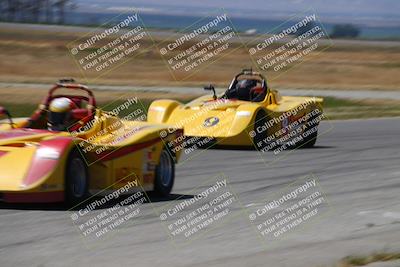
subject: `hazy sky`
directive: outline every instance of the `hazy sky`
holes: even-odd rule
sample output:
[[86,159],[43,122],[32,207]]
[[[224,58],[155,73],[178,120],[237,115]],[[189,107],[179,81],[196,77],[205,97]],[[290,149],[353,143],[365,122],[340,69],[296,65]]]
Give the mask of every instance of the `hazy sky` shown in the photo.
[[142,12],[151,13],[193,15],[197,14],[201,15],[218,8],[225,8],[230,16],[238,16],[264,19],[282,17],[301,12],[311,8],[315,10],[322,20],[338,22],[339,21],[359,23],[375,25],[384,24],[400,25],[400,0],[277,0],[273,1],[263,0],[248,0],[244,1],[224,0],[203,0],[199,1],[177,0],[75,0],[82,9],[99,10],[106,10],[121,11],[129,7],[136,7]]

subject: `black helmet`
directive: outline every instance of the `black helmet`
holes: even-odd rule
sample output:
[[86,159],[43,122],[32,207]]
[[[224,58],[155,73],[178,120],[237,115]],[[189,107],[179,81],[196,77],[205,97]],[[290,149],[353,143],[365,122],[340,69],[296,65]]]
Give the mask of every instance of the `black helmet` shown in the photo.
[[245,79],[237,82],[236,86],[237,98],[240,100],[244,100],[248,101],[250,98],[250,90],[257,85],[257,80],[251,79]]

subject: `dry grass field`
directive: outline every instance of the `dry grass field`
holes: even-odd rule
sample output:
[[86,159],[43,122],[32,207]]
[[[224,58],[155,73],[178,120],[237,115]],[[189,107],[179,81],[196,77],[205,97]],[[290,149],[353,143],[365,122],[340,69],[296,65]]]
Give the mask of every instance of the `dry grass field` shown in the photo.
[[[126,60],[120,65],[101,76],[92,72],[82,74],[66,45],[85,35],[86,31],[26,30],[4,27],[0,25],[0,82],[9,83],[53,83],[59,79],[72,77],[83,83],[92,84],[138,86],[174,86],[178,87],[193,86],[199,87],[211,83],[223,88],[227,87],[233,75],[243,68],[254,66],[245,46],[237,39],[231,43],[229,52],[208,65],[201,66],[186,80],[181,72],[173,76],[159,53],[159,47],[172,40],[172,33],[154,34],[152,39],[144,39],[142,53]],[[360,45],[355,42],[336,42],[331,46],[327,46],[327,42],[322,42],[318,49],[290,69],[278,72],[266,72],[271,88],[351,90],[400,90],[400,46],[381,44],[375,44],[368,42]],[[370,102],[366,100],[360,101],[326,98],[325,109],[330,119],[338,119],[395,116],[400,116],[400,101],[383,100]],[[47,88],[21,87],[8,88],[4,83],[0,90],[0,98],[1,104],[8,107],[15,116],[28,116],[46,93]],[[147,104],[153,99],[162,98],[173,98],[186,101],[194,97],[191,93],[175,95],[159,92],[138,92],[134,94]],[[103,105],[111,102],[129,92],[124,91],[96,90],[96,94],[99,104]],[[174,52],[178,54],[195,43],[189,43]],[[248,41],[252,37],[246,37]]]
[[[227,86],[233,74],[242,68],[251,66],[252,62],[246,49],[238,41],[232,44],[233,53],[228,53],[222,58],[204,68],[200,68],[188,79],[184,80],[178,75],[177,80],[172,76],[160,55],[156,46],[167,40],[154,37],[155,45],[150,40],[146,40],[146,49],[139,55],[100,77],[96,74],[86,74],[86,79],[79,70],[71,55],[67,49],[66,44],[84,35],[70,31],[56,32],[47,32],[39,30],[24,31],[0,27],[0,82],[47,82],[51,83],[62,77],[73,77],[77,80],[99,84],[128,85],[183,86],[199,86],[210,83],[222,86]],[[400,90],[400,46],[348,45],[335,45],[328,47],[321,45],[319,49],[308,56],[303,61],[287,71],[276,73],[267,73],[270,79],[270,86],[277,88],[302,88],[355,90],[360,89]]]

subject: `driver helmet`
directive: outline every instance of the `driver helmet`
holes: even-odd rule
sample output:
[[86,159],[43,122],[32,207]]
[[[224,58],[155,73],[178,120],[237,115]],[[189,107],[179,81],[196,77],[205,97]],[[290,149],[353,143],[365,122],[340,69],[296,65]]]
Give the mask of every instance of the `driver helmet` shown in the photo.
[[49,106],[48,125],[49,130],[62,131],[64,131],[73,124],[71,117],[71,112],[74,107],[74,102],[70,99],[65,97],[62,97],[52,100]]
[[239,80],[236,86],[238,95],[238,99],[243,100],[250,100],[250,90],[257,85],[257,81],[252,79]]

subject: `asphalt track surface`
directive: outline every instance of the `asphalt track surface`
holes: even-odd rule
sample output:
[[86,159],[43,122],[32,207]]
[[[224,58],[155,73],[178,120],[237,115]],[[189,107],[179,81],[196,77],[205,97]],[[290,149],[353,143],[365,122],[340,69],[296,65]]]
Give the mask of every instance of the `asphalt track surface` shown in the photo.
[[[400,137],[400,117],[389,119],[322,122],[316,148],[295,150],[271,164],[266,165],[274,156],[271,152],[261,157],[257,151],[217,150],[204,150],[195,157],[181,163],[177,168],[174,196],[189,199],[193,193],[198,193],[213,184],[211,179],[222,172],[227,178],[232,190],[236,193],[241,203],[235,202],[232,207],[230,217],[223,218],[211,226],[211,230],[194,239],[171,239],[155,212],[179,201],[152,198],[152,202],[141,205],[141,212],[137,218],[123,225],[116,231],[89,244],[77,231],[70,218],[71,212],[52,205],[1,205],[0,216],[0,266],[237,266],[328,266],[346,255],[385,250],[400,251]],[[314,218],[280,237],[264,242],[252,226],[244,208],[252,209],[263,206],[272,194],[282,191],[290,183],[311,174],[318,179],[321,188],[330,204],[329,211]]]

